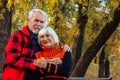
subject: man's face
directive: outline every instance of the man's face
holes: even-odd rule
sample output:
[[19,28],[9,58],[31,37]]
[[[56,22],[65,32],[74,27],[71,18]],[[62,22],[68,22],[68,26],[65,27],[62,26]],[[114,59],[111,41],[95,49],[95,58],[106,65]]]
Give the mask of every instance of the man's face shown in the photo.
[[46,27],[44,26],[45,24],[45,17],[39,12],[34,12],[33,16],[29,19],[28,20],[28,24],[29,28],[34,34],[38,34],[38,33],[41,28]]

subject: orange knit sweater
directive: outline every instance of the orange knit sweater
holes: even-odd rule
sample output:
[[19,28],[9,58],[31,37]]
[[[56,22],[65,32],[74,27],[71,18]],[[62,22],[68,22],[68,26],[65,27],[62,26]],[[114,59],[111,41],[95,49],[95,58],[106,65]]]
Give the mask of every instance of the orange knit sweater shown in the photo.
[[52,59],[57,57],[62,58],[64,57],[64,53],[65,53],[57,44],[53,47],[51,47],[47,48],[49,47],[44,47],[42,46],[43,51],[41,51],[37,52],[35,56],[36,56],[36,59],[38,59],[42,57],[44,57],[46,59]]

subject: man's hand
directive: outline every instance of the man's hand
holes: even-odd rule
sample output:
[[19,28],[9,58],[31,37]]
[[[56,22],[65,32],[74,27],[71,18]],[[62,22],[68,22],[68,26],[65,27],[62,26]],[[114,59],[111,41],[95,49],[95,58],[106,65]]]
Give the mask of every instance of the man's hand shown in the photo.
[[72,52],[72,49],[67,45],[62,45],[61,47],[65,52],[67,51],[70,52],[68,51]]
[[34,60],[34,65],[36,65],[38,67],[46,69],[47,65],[47,61],[45,60],[46,59],[42,57],[39,59]]
[[55,58],[47,60],[48,63],[57,64],[62,64],[63,63],[61,59],[58,57]]

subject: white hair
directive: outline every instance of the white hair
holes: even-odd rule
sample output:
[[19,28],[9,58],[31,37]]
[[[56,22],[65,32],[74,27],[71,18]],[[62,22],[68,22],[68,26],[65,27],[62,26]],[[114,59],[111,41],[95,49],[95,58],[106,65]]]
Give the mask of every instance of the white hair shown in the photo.
[[48,25],[47,24],[47,16],[48,16],[46,12],[40,9],[33,9],[29,12],[28,17],[29,19],[33,16],[34,12],[40,12],[45,18],[45,22],[44,26]]
[[53,37],[55,43],[59,43],[59,41],[58,37],[56,33],[53,29],[54,28],[49,27],[45,27],[41,29],[38,34],[38,43],[40,44],[40,36],[39,38],[40,35],[44,35],[46,33],[51,34]]

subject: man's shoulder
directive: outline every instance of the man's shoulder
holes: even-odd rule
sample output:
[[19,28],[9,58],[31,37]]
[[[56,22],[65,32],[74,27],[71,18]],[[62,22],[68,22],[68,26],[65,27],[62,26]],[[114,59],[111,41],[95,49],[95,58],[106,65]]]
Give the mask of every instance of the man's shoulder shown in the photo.
[[22,29],[14,32],[13,35],[19,35],[17,36],[21,35],[25,35],[30,36],[29,32],[28,31],[28,27],[26,26],[25,25]]
[[10,35],[12,36],[17,36],[21,35],[19,31],[21,30],[17,31],[15,31],[15,32]]

